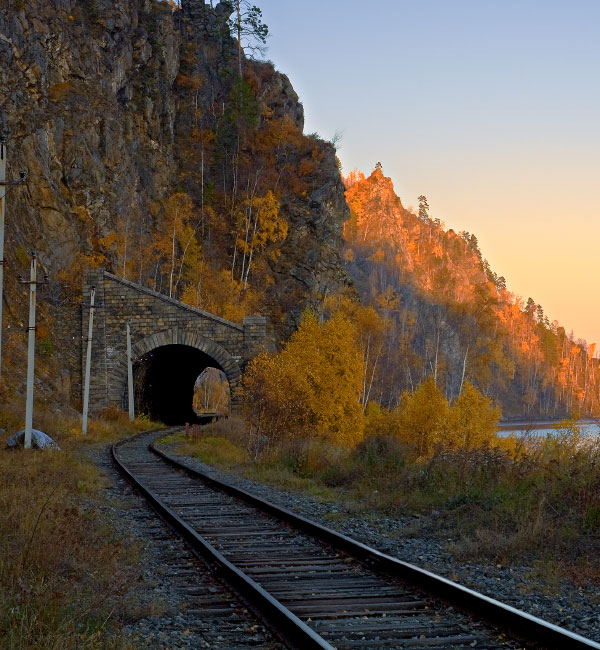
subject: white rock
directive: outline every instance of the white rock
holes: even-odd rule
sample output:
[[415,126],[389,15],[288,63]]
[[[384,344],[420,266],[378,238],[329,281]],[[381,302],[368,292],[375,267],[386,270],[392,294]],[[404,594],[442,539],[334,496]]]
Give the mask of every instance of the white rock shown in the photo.
[[[52,438],[43,432],[32,428],[32,446],[41,449],[51,449],[60,450],[60,448]],[[7,443],[7,447],[12,448],[20,447],[24,445],[25,430],[20,430],[8,438]]]

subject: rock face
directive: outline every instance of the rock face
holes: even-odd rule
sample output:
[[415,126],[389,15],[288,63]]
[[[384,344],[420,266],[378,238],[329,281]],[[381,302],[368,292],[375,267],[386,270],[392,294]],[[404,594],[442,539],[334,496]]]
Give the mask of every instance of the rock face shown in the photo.
[[[26,317],[15,275],[28,272],[27,251],[36,248],[42,271],[47,271],[55,284],[48,301],[48,292],[40,292],[39,300],[48,302],[48,312],[53,313],[58,339],[53,342],[58,355],[72,355],[70,366],[77,368],[76,356],[64,345],[80,328],[66,313],[68,306],[59,279],[82,256],[93,257],[101,239],[111,236],[119,222],[135,223],[148,234],[160,227],[165,199],[176,191],[187,191],[197,204],[199,191],[189,179],[200,168],[200,151],[189,144],[198,116],[222,114],[236,76],[238,47],[226,23],[233,9],[230,2],[219,2],[213,9],[201,0],[182,0],[180,10],[162,0],[6,0],[0,9],[0,118],[8,133],[8,169],[13,179],[22,168],[30,173],[26,186],[12,190],[7,203],[7,261],[6,322],[17,328]],[[306,303],[315,303],[347,282],[340,261],[342,225],[348,213],[333,146],[314,137],[305,137],[301,155],[319,163],[308,190],[284,197],[280,209],[290,227],[280,254],[268,262],[276,280],[264,288],[263,314],[276,320],[279,337],[290,333]],[[288,120],[301,131],[304,119],[302,106],[287,76],[277,73],[270,63],[245,62],[254,72],[254,92],[264,114]],[[208,186],[216,166],[203,168],[202,182]],[[193,73],[196,86],[187,83]]]
[[14,192],[7,229],[9,242],[38,249],[42,263],[53,273],[67,266],[82,249],[91,248],[90,238],[106,235],[113,227],[116,214],[149,212],[148,204],[165,193],[174,173],[173,137],[176,115],[175,98],[170,91],[178,71],[180,39],[169,6],[143,0],[80,2],[73,0],[11,0],[0,12],[0,107],[9,135],[9,168],[29,170],[27,189]]
[[[201,0],[183,0],[181,11],[174,12],[168,3],[149,0],[96,0],[84,3],[76,0],[10,0],[0,11],[0,114],[9,134],[9,169],[30,171],[26,189],[15,191],[10,199],[7,235],[11,243],[38,250],[41,262],[52,273],[70,265],[78,252],[92,249],[93,239],[104,236],[114,228],[116,217],[142,215],[150,220],[156,212],[155,203],[174,191],[180,167],[177,141],[189,136],[190,112],[179,98],[176,86],[182,49],[196,59],[195,67],[202,79],[218,79],[224,61],[235,59],[238,44],[230,37],[225,23],[233,8],[225,1],[212,9]],[[281,266],[298,282],[311,290],[343,279],[338,264],[341,245],[341,224],[348,214],[332,146],[322,142],[325,183],[302,201],[284,206],[293,227],[287,252],[302,251],[298,259],[286,254]],[[287,115],[301,128],[304,120],[302,106],[286,75],[273,72],[271,64],[252,64],[269,70],[257,94],[275,115]],[[207,110],[214,101],[215,83],[205,83],[196,98],[198,110]]]

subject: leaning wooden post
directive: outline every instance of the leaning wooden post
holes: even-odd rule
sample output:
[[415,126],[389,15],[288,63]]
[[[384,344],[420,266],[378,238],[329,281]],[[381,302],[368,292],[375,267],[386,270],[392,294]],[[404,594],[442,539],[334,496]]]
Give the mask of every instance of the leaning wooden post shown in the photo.
[[89,400],[90,384],[91,360],[93,333],[93,324],[95,308],[94,309],[96,286],[91,287],[90,305],[88,331],[84,387],[82,423],[82,435],[87,433]]
[[6,175],[6,137],[2,134],[0,137],[0,375],[1,377],[2,359],[2,318],[3,296],[4,254],[4,240],[5,218]]
[[130,421],[135,420],[134,405],[134,393],[133,378],[132,361],[131,338],[130,323],[128,320],[127,325],[127,359],[128,381],[128,395],[129,417]]
[[37,257],[34,251],[32,254],[30,273],[30,280],[29,284],[30,290],[28,340],[27,382],[26,393],[26,405],[25,434],[24,447],[27,449],[31,447],[32,435],[33,400],[34,378],[35,346],[36,320],[36,299],[37,277]]

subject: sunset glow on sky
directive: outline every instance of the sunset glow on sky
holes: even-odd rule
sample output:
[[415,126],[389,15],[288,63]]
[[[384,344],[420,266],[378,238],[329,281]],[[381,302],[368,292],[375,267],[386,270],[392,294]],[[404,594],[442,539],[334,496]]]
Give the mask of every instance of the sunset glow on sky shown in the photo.
[[316,1],[262,0],[258,3],[271,32],[267,57],[290,78],[305,107],[306,132],[316,132],[327,140],[341,133],[338,153],[346,173],[356,167],[368,174],[379,160],[405,206],[416,205],[419,194],[427,195],[432,217],[440,218],[449,227],[474,233],[493,270],[506,278],[508,288],[526,299],[530,296],[577,338],[600,342],[598,274],[600,270],[600,87],[598,83],[600,4],[597,0],[574,0],[568,3],[549,0],[509,0],[499,3],[476,0],[428,0]]

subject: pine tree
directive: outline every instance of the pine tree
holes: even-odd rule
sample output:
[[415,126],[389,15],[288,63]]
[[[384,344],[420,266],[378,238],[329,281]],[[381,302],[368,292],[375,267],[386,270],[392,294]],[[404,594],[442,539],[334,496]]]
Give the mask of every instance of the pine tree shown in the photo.
[[[245,50],[250,52],[263,54],[265,49],[266,40],[268,36],[268,26],[262,22],[262,12],[257,6],[253,5],[247,0],[234,0],[234,18],[230,20],[230,27],[237,37],[238,43],[238,74],[242,78],[242,65],[243,53]],[[242,43],[245,39],[245,45]]]

